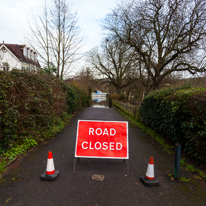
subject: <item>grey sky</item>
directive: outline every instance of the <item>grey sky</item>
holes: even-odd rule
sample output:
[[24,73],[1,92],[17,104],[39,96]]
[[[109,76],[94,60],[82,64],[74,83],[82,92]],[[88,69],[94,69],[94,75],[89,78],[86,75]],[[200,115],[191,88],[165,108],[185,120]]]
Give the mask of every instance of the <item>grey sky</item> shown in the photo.
[[[0,6],[1,10],[0,15],[0,42],[15,44],[20,44],[25,43],[25,38],[26,36],[25,31],[27,28],[27,20],[31,15],[31,13],[39,8],[44,2],[43,0],[0,0]],[[72,0],[74,11],[78,12],[79,20],[80,25],[82,30],[82,35],[86,36],[85,44],[82,51],[87,51],[94,47],[99,45],[102,37],[101,32],[101,28],[98,21],[106,16],[106,14],[110,12],[112,8],[114,8],[118,0]],[[47,0],[48,4],[53,0]]]

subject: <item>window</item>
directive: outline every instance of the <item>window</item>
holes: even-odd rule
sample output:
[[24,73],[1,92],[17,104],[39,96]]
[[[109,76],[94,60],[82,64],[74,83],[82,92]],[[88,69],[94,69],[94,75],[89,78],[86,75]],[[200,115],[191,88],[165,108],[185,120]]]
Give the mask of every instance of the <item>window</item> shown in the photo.
[[6,62],[2,62],[3,66],[3,71],[8,71],[9,69],[9,64]]
[[8,50],[4,47],[3,46],[2,50],[5,54],[7,51]]
[[9,68],[4,66],[3,69],[3,71],[8,71],[9,69]]

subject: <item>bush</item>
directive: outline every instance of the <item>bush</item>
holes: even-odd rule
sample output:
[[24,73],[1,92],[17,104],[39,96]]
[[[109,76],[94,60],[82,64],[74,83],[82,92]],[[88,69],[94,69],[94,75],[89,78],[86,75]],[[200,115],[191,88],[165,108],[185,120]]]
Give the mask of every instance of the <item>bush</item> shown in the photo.
[[73,86],[69,86],[64,83],[64,81],[57,78],[50,74],[42,73],[34,73],[27,71],[13,70],[9,72],[0,72],[0,150],[5,150],[17,141],[21,142],[30,135],[35,135],[41,131],[47,130],[58,122],[61,117],[65,116],[65,111],[70,114],[86,105],[86,101],[87,97],[83,91]]
[[188,88],[184,89],[180,88],[174,88],[170,89],[161,90],[154,92],[147,96],[143,101],[139,109],[139,114],[145,124],[165,136],[170,140],[176,144],[177,143],[181,144],[185,152],[191,156],[196,158],[200,162],[206,165],[205,154],[206,156],[206,111],[205,107],[206,99],[206,88]]
[[72,85],[66,85],[67,89],[67,111],[68,113],[72,113],[77,110],[81,109],[82,107],[89,106],[89,98],[86,94],[84,90],[82,90],[79,88],[74,84]]

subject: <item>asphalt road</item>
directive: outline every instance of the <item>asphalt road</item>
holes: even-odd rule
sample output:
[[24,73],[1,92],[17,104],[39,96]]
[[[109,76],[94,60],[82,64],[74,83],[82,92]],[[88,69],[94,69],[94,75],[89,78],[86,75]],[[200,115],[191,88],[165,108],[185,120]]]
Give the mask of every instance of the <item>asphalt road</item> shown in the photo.
[[[206,205],[206,185],[196,178],[195,180],[193,175],[182,169],[181,175],[188,179],[191,178],[189,182],[171,180],[167,174],[173,174],[174,166],[174,157],[168,154],[155,142],[129,122],[129,138],[130,160],[130,176],[126,176],[127,170],[127,164],[121,160],[97,159],[81,159],[77,162],[76,173],[73,175],[73,165],[77,126],[77,120],[98,120],[121,121],[128,121],[117,110],[110,108],[87,108],[75,116],[67,127],[53,139],[48,141],[48,143],[34,149],[11,165],[8,171],[0,181],[0,205],[27,206],[61,205],[76,206],[154,206],[158,205],[171,206],[175,205],[188,206],[192,206],[196,205],[201,206]],[[48,151],[52,151],[54,160],[55,168],[60,171],[60,177],[56,180],[52,182],[40,180],[40,175],[45,171]],[[145,174],[150,156],[154,157],[155,176],[160,182],[159,187],[147,187],[142,184],[140,180],[140,176]],[[105,176],[103,181],[92,180],[93,174],[100,174]]]

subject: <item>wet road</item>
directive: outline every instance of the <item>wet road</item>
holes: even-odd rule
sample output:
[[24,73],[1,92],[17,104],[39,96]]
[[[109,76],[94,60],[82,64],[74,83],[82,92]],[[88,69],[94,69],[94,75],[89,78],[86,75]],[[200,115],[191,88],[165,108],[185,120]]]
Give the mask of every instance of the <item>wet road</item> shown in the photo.
[[[129,138],[130,160],[130,176],[126,176],[127,168],[126,163],[121,160],[97,159],[81,159],[77,162],[76,173],[73,175],[73,165],[77,125],[77,120],[97,120],[120,121],[128,121],[119,112],[112,108],[99,108],[91,107],[85,109],[74,117],[69,125],[62,132],[57,135],[55,139],[49,140],[47,144],[42,145],[31,151],[13,164],[2,180],[0,180],[0,205],[29,206],[59,205],[84,206],[134,206],[138,205],[143,206],[167,205],[168,206],[179,205],[184,206],[205,205],[206,199],[206,189],[204,184],[200,181],[195,179],[189,172],[182,170],[181,175],[188,179],[191,178],[190,182],[172,181],[167,174],[173,174],[174,166],[174,157],[169,155],[155,142],[150,139],[149,136],[142,132],[136,127],[129,123]],[[55,168],[60,171],[60,177],[53,182],[41,181],[40,176],[45,170],[48,151],[52,151],[54,160]],[[140,181],[140,176],[145,174],[150,156],[154,156],[155,172],[155,176],[160,182],[159,187],[146,187]],[[104,181],[92,180],[94,174],[104,175]]]

